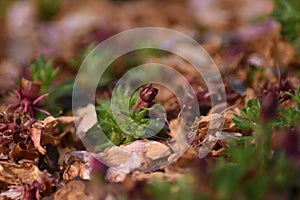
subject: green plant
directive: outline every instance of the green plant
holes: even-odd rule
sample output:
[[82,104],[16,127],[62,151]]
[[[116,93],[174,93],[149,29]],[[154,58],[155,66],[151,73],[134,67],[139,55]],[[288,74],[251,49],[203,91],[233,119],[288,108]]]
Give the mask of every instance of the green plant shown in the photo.
[[279,110],[280,117],[277,117],[274,122],[274,126],[280,128],[292,127],[293,126],[298,122],[300,121],[300,111],[299,106],[294,107],[296,108],[291,108],[291,107],[287,109],[283,108],[279,108],[278,110]]
[[300,85],[297,90],[296,89],[295,94],[289,93],[291,92],[287,92],[287,96],[288,94],[291,98],[292,96],[292,100],[293,98],[299,105],[300,103]]
[[[288,95],[294,100],[296,104],[295,106],[291,106],[287,108],[281,107],[276,108],[276,107],[271,108],[274,112],[275,115],[273,120],[272,121],[272,129],[277,128],[288,128],[292,127],[297,124],[300,120],[300,85],[297,90],[296,89],[295,94],[293,94],[289,92],[284,92]],[[249,101],[247,103],[247,107],[241,109],[241,116],[234,114],[234,117],[233,121],[240,129],[245,130],[255,130],[256,127],[257,129],[258,124],[261,120],[261,113],[265,114],[263,115],[269,115],[264,113],[264,112],[271,112],[262,110],[261,106],[258,100],[254,99],[255,100]]]
[[[63,114],[63,112],[71,108],[71,101],[74,82],[74,78],[63,82],[53,87],[55,81],[60,71],[60,67],[54,67],[53,61],[47,60],[44,56],[40,56],[37,60],[33,61],[31,65],[31,69],[32,77],[34,81],[39,81],[41,84],[41,88],[40,93],[48,93],[49,95],[47,99],[47,103],[45,107],[47,110],[54,114],[58,113]],[[37,118],[41,119],[46,117],[42,115],[38,115]]]
[[275,4],[275,8],[273,14],[273,15],[277,21],[279,21],[282,25],[282,29],[281,33],[287,36],[288,38],[292,43],[298,50],[298,54],[300,54],[300,38],[299,34],[300,30],[300,5],[298,1],[292,0],[274,0]]
[[49,88],[53,82],[56,78],[59,72],[59,68],[54,68],[53,63],[53,61],[46,61],[46,59],[44,56],[40,56],[36,61],[32,62],[31,67],[32,76],[35,81],[40,81],[42,84],[41,92],[43,93],[48,92]]
[[94,43],[93,43],[89,45],[83,49],[78,53],[77,57],[68,61],[68,66],[69,66],[73,69],[77,71],[79,70],[80,66],[83,61],[94,48],[96,48],[96,44]]
[[278,108],[278,113],[276,118],[274,121],[274,127],[281,128],[289,128],[295,126],[299,121],[300,123],[300,85],[297,90],[296,89],[295,94],[289,93],[291,92],[287,92],[285,93],[293,99],[291,100],[294,100],[296,104],[295,106],[291,106],[287,108],[282,107]]
[[271,137],[261,137],[266,133],[267,129],[266,127],[259,126],[256,133],[252,139],[252,140],[256,140],[259,138],[264,141],[254,144],[249,140],[242,145],[232,145],[227,150],[227,158],[220,158],[211,172],[214,188],[216,192],[217,199],[265,199],[269,192],[280,196],[285,193],[288,193],[291,188],[296,187],[295,181],[298,173],[292,166],[290,161],[282,151],[277,151],[271,155],[271,146],[265,145],[271,141]]
[[235,118],[233,120],[234,123],[237,124],[238,127],[243,130],[252,130],[256,127],[258,122],[260,118],[260,104],[258,100],[256,99],[255,99],[247,102],[247,107],[240,110],[242,117],[236,114],[234,114]]
[[160,200],[169,199],[179,200],[183,199],[190,200],[197,199],[196,196],[195,191],[193,191],[193,186],[191,185],[195,184],[192,179],[191,175],[187,175],[187,176],[173,182],[169,182],[164,180],[157,179],[152,181],[147,185],[146,192],[148,194],[154,199]]
[[58,11],[61,4],[61,0],[39,0],[38,2],[37,0],[38,12],[39,18],[42,20],[50,20]]
[[[297,104],[286,108],[279,105],[278,96],[274,91],[270,91],[263,99],[261,105],[256,99],[248,102],[246,108],[241,109],[241,116],[235,115],[233,122],[237,124],[239,128],[253,131],[251,135],[245,138],[236,145],[231,145],[227,150],[228,153],[226,158],[221,158],[217,163],[216,167],[213,171],[214,177],[214,182],[217,188],[218,198],[225,199],[241,198],[260,199],[265,198],[269,192],[273,193],[282,197],[291,195],[292,188],[296,188],[299,192],[299,185],[296,180],[300,174],[296,169],[294,163],[296,158],[292,156],[297,154],[297,148],[290,145],[299,145],[287,142],[298,137],[297,125],[300,121],[299,103],[300,91],[300,86],[294,94],[286,92]],[[274,137],[273,132],[279,129],[284,133],[284,138],[281,142],[280,148],[274,149],[273,144]],[[226,174],[223,179],[217,179],[224,174]],[[263,119],[263,115],[268,116]]]
[[[293,158],[289,155],[297,152],[289,152],[290,145],[286,143],[287,139],[283,139],[282,145],[281,149],[273,149],[272,142],[273,132],[279,128],[285,132],[285,138],[289,137],[289,131],[293,130],[300,118],[298,106],[286,108],[269,106],[277,104],[270,100],[278,101],[276,95],[267,95],[262,101],[262,105],[256,99],[248,102],[246,108],[241,109],[241,116],[235,115],[233,122],[237,124],[239,128],[244,129],[251,130],[252,134],[247,137],[243,137],[241,141],[234,145],[230,145],[227,150],[226,158],[222,158],[217,162],[216,166],[213,170],[213,178],[217,193],[217,197],[221,199],[242,199],[246,198],[253,199],[264,199],[270,192],[277,195],[290,195],[292,188],[300,189],[295,180],[299,173],[295,168],[293,164]],[[295,95],[291,95],[295,100],[299,94],[299,88]],[[262,113],[267,112],[276,113],[273,117],[267,114]],[[270,116],[265,119],[261,115]],[[271,92],[268,94],[276,94]]]
[[[119,85],[115,91],[113,100],[105,100],[101,99],[97,101],[100,105],[96,108],[98,120],[100,126],[103,131],[112,142],[116,145],[127,143],[144,136],[149,131],[152,129],[146,128],[150,125],[151,119],[147,117],[148,111],[153,110],[152,106],[154,105],[154,99],[157,93],[157,89],[154,88],[150,85],[138,90],[130,97],[128,90],[125,90],[123,86]],[[112,110],[112,106],[119,109],[120,112],[114,114]],[[155,127],[153,127],[153,131],[156,131]]]

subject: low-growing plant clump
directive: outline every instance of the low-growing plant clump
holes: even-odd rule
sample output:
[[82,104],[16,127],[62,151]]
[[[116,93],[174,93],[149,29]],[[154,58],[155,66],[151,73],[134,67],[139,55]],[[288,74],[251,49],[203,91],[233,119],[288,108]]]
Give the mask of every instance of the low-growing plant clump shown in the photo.
[[[4,27],[0,32],[0,199],[19,199],[23,200],[48,199],[174,199],[300,199],[300,61],[299,57],[300,35],[300,4],[291,0],[248,1],[244,0],[215,1],[201,0],[173,1],[90,1],[84,5],[79,1],[72,4],[64,0],[27,1],[0,2],[0,24]],[[212,98],[222,100],[218,93],[223,88],[216,84],[212,91],[204,81],[212,78],[198,76],[190,62],[176,55],[153,49],[143,49],[120,56],[104,71],[95,94],[94,105],[72,108],[73,86],[81,64],[97,44],[125,29],[149,26],[161,26],[184,32],[202,45],[217,65],[223,80],[226,102],[211,106]],[[172,68],[181,74],[194,91],[195,99],[186,93],[183,99],[194,99],[200,112],[192,124],[185,122],[191,108],[188,101],[181,107],[181,100],[168,88],[151,80],[131,90],[126,82],[118,81],[121,76],[136,66],[145,63],[157,63]],[[91,63],[111,57],[110,52],[102,51]],[[136,73],[134,79],[141,80],[149,75],[146,69],[143,73]],[[207,150],[208,154],[202,159],[200,151],[212,144],[212,148]],[[182,81],[171,76],[166,78],[175,82],[182,87]],[[170,39],[161,46],[173,45]],[[136,47],[149,41],[140,41]],[[90,113],[95,114],[95,119],[90,118]],[[220,126],[221,118],[224,123]]]

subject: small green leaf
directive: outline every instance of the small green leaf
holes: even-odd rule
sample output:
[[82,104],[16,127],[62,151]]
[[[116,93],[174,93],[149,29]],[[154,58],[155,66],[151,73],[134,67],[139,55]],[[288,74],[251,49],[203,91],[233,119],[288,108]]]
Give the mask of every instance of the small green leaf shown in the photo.
[[296,94],[289,93],[291,92],[286,92],[288,96],[289,96],[295,100],[299,105],[300,103],[300,86],[299,86],[295,93]]
[[49,89],[52,84],[56,78],[59,72],[59,68],[54,68],[53,63],[53,61],[46,61],[46,59],[42,54],[36,61],[32,62],[31,66],[32,76],[35,81],[40,81],[42,84],[41,93],[45,93],[49,92]]
[[260,104],[258,100],[256,99],[255,98],[252,102],[251,100],[247,102],[247,107],[245,108],[240,109],[241,116],[234,114],[234,118],[233,121],[240,129],[245,130],[252,130],[258,125],[256,125],[258,122],[260,118]]

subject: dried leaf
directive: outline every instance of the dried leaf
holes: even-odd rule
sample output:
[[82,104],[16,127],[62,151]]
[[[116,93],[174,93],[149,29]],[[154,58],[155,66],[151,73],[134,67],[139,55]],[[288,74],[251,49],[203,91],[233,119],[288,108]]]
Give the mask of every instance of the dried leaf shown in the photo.
[[86,106],[86,107],[78,109],[76,112],[76,116],[79,118],[76,118],[76,123],[78,123],[77,128],[77,133],[81,136],[82,136],[91,128],[95,125],[98,124],[95,108],[95,106],[91,104],[90,104]]
[[38,169],[38,167],[32,164],[28,163],[21,164],[17,164],[0,161],[0,182],[10,185],[15,184],[15,185],[20,184],[27,184],[31,183],[35,180],[39,180],[46,175]]
[[39,158],[39,154],[37,150],[31,149],[29,151],[28,147],[25,143],[21,142],[20,142],[16,144],[10,153],[10,158],[15,161],[18,161],[22,159],[33,160],[33,161],[38,159]]
[[[79,140],[75,133],[74,122],[74,117],[72,116],[64,116],[56,118],[52,117],[54,116],[50,116],[46,118],[45,118],[43,122],[39,123],[38,126],[41,127],[42,131],[42,139],[43,144],[51,144],[55,146],[58,146],[62,141],[63,137],[64,137],[69,133],[71,133],[73,139],[69,142],[75,143],[77,144]],[[64,125],[63,132],[58,131],[57,127],[58,124]]]
[[161,143],[155,141],[143,140],[138,140],[129,144],[123,145],[119,147],[115,146],[111,148],[107,149],[103,152],[97,154],[97,157],[101,158],[102,161],[109,166],[114,167],[118,167],[123,164],[128,162],[128,160],[132,157],[133,153],[135,153],[139,156],[142,168],[140,169],[134,169],[137,170],[146,171],[150,170],[154,167],[154,163],[158,161],[160,159],[169,157],[171,155],[171,151],[168,146],[165,145]]
[[63,174],[63,179],[67,181],[70,180],[75,179],[73,178],[79,177],[83,179],[89,180],[91,178],[90,175],[90,171],[84,161],[74,156],[70,156],[66,161],[66,168]]
[[140,168],[142,163],[141,162],[140,158],[137,153],[131,153],[131,154],[127,162],[115,168],[109,168],[106,175],[106,180],[110,182],[123,182],[128,174],[132,171]]
[[43,128],[38,126],[35,126],[30,130],[29,135],[34,144],[35,148],[42,154],[46,154],[46,149],[43,148],[40,143],[41,139],[41,135],[42,135]]

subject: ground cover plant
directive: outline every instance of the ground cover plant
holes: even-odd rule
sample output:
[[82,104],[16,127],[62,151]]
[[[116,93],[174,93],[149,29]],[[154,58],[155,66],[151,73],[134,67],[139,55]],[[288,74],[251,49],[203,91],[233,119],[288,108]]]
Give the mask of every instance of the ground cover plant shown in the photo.
[[[0,2],[0,183],[0,199],[172,199],[300,199],[300,105],[299,12],[300,8],[295,0],[222,0],[218,1],[200,0],[171,1],[145,0],[120,1],[116,0],[93,1],[42,0],[38,1],[22,1]],[[95,106],[89,105],[72,109],[72,95],[74,82],[81,65],[94,47],[111,36],[128,29],[149,26],[165,27],[182,32],[201,44],[216,64],[221,75],[226,95],[226,109],[222,103],[212,106],[212,98],[218,97],[219,85],[215,85],[214,94],[210,93],[204,77],[198,75],[188,60],[168,52],[151,49],[145,49],[127,53],[112,62],[99,82],[95,95]],[[135,67],[145,63],[159,63],[179,72],[193,90],[200,113],[191,124],[187,124],[185,116],[189,114],[189,102],[181,108],[180,99],[171,90],[155,81],[140,85],[131,92],[122,84],[117,84],[121,76]],[[209,137],[210,127],[218,127],[221,116],[225,119],[220,131]],[[199,156],[199,150],[212,141],[213,145],[205,157]],[[172,80],[182,87],[183,81],[172,76],[164,78]],[[151,74],[146,70],[144,74],[135,74],[136,79]],[[110,56],[104,52],[96,59],[104,59]],[[92,146],[85,142],[85,137],[91,138]],[[165,115],[160,119],[161,108],[165,108]],[[75,117],[75,112],[81,113],[84,117]],[[92,111],[96,119],[86,115]],[[190,98],[190,94],[183,94],[185,100]],[[172,45],[170,40],[161,45]],[[102,131],[99,135],[99,126]]]

